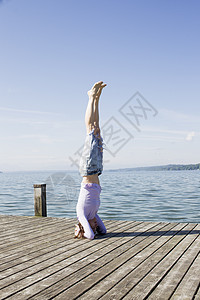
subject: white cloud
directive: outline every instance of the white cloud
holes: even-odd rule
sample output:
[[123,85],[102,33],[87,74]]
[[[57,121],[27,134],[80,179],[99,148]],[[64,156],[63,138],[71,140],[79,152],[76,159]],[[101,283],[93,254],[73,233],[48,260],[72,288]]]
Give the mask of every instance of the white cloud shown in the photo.
[[199,123],[200,121],[199,117],[196,115],[191,115],[183,113],[176,111],[171,110],[163,108],[162,108],[160,109],[159,110],[159,114],[161,118],[165,118],[172,121],[190,123],[192,122]]
[[173,135],[183,135],[187,134],[188,131],[184,130],[176,130],[170,129],[172,130],[168,129],[155,127],[143,127],[143,131],[148,132],[157,133],[161,133]]
[[187,142],[188,141],[191,141],[195,135],[195,132],[193,131],[189,133],[188,133],[186,137]]
[[27,110],[20,109],[10,108],[4,107],[0,107],[0,111],[9,112],[20,113],[31,114],[46,115],[60,115],[60,113],[50,112],[41,111]]
[[26,143],[30,143],[30,139],[33,142],[35,142],[35,140],[39,140],[37,141],[44,144],[59,143],[57,142],[61,143],[65,142],[65,140],[64,138],[60,138],[52,136],[37,134],[26,134],[22,135],[17,135],[1,137],[1,140],[4,141],[15,141],[24,140],[28,142]]

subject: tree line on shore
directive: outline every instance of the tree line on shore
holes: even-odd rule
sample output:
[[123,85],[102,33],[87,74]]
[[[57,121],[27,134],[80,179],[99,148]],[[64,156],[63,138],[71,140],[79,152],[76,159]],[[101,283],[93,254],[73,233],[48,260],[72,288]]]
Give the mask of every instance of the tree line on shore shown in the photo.
[[[145,170],[154,171],[171,171],[176,170],[174,171],[187,170],[200,170],[200,163],[196,164],[189,164],[185,165],[181,164],[172,164],[160,166],[141,167],[134,168],[132,168],[116,169],[111,171],[118,171],[120,170],[133,171],[131,170],[138,171],[142,170],[147,171]],[[2,172],[0,171],[0,173],[4,173]]]
[[196,164],[189,164],[185,165],[181,164],[172,164],[159,166],[141,167],[131,168],[117,169],[111,171],[119,171],[123,170],[130,171],[173,171],[190,170],[200,170],[200,163]]
[[178,170],[176,171],[183,170],[200,170],[200,163],[196,164],[186,164],[188,165],[176,164],[178,165],[174,164],[167,165],[163,166],[151,167],[148,168],[151,168],[155,170]]

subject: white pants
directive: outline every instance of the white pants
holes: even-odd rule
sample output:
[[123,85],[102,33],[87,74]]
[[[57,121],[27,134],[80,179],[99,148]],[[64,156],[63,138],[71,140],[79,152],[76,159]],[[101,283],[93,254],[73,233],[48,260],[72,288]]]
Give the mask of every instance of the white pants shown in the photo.
[[93,183],[83,184],[82,182],[78,201],[76,208],[77,216],[79,222],[80,222],[84,229],[84,236],[89,239],[93,239],[94,237],[94,233],[88,221],[89,220],[94,218],[95,217],[97,222],[98,228],[97,228],[99,233],[105,234],[106,230],[105,226],[100,218],[97,214],[100,204],[100,197],[101,187],[97,184]]

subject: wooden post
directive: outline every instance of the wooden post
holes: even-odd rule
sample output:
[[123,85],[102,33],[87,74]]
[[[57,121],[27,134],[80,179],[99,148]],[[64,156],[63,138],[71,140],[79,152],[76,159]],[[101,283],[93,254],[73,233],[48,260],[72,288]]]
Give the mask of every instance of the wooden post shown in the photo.
[[46,184],[34,184],[34,200],[35,216],[47,217],[46,200]]

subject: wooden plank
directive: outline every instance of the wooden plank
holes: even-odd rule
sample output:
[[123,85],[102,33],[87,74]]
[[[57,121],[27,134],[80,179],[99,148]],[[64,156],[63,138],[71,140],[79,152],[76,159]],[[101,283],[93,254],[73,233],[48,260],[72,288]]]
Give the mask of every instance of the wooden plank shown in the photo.
[[[67,247],[68,245],[68,250],[72,248],[72,249],[75,248],[76,250],[77,251],[78,251],[74,245],[74,240],[72,237],[69,241],[69,239],[66,240]],[[83,246],[83,244],[88,242],[86,239],[84,240],[77,240],[77,243],[75,244],[81,243]],[[70,248],[69,245],[70,243],[73,244],[73,247]],[[112,225],[115,226],[116,228],[116,225]],[[70,235],[72,235],[71,233]],[[23,265],[22,267],[24,267]],[[127,227],[127,224],[126,225]],[[112,229],[112,226],[111,227]],[[38,254],[38,251],[37,252]]]
[[21,229],[17,232],[13,231],[11,235],[8,232],[8,236],[4,238],[2,238],[2,244],[0,245],[0,249],[2,252],[12,248],[16,248],[20,246],[21,242],[34,242],[34,238],[43,237],[43,241],[44,240],[44,236],[45,234],[49,234],[52,232],[57,232],[61,231],[61,227],[63,228],[62,229],[71,227],[71,228],[75,225],[72,223],[67,223],[65,224],[61,222],[59,224],[55,223],[37,224],[34,225],[36,226],[27,225],[26,229]]
[[67,219],[64,221],[62,220],[55,222],[53,218],[53,220],[48,220],[50,218],[44,219],[43,218],[40,220],[46,220],[44,223],[39,220],[38,221],[34,223],[26,224],[26,226],[24,230],[8,230],[7,238],[4,240],[3,245],[0,246],[0,250],[1,250],[5,247],[9,247],[13,244],[15,244],[15,240],[18,240],[17,241],[21,239],[24,241],[29,239],[29,236],[34,237],[39,237],[42,235],[49,233],[62,231],[62,229],[66,227],[66,230],[70,231],[71,233],[75,231],[70,229],[75,227],[74,226],[76,222],[77,221],[73,219],[67,220]]
[[[66,266],[70,265],[74,262],[78,261],[82,258],[88,257],[88,249],[92,252],[96,253],[97,248],[92,249],[91,245],[98,242],[102,244],[102,239],[98,240],[90,241],[86,240],[73,240],[75,245],[74,249],[68,251],[64,251],[63,254],[49,259],[45,261],[32,266],[25,270],[23,269],[17,274],[12,275],[14,276],[9,276],[9,278],[4,278],[1,282],[1,288],[2,286],[1,293],[3,295],[12,294],[13,290],[19,289],[19,287],[23,288],[30,283],[30,276],[32,279],[31,281],[33,284],[34,280],[42,279],[45,275],[48,277],[51,272],[54,273],[61,270]],[[75,246],[81,243],[82,241],[82,245],[83,251],[81,251],[81,246],[79,248]],[[87,251],[84,251],[85,244],[89,246],[85,250]],[[10,288],[9,283],[12,282],[12,286]],[[117,226],[115,224],[116,229],[117,231]],[[129,226],[130,228],[130,224],[125,226]],[[118,231],[119,232],[120,227]],[[34,291],[35,294],[35,288]]]
[[[40,234],[39,237],[36,237],[36,236],[24,241],[23,240],[16,242],[18,243],[13,244],[9,247],[6,247],[0,250],[1,262],[4,263],[6,259],[8,261],[10,257],[14,256],[16,253],[16,255],[21,253],[23,256],[23,253],[22,252],[29,249],[34,249],[35,246],[36,248],[38,243],[38,247],[41,247],[44,243],[45,242],[46,244],[49,243],[48,240],[52,241],[52,236],[57,237],[62,237],[64,234],[67,240],[69,234],[65,227],[64,228],[60,227],[63,229],[62,234],[58,230],[56,233],[56,231],[52,229],[52,235],[51,237],[51,232],[47,232],[48,236],[44,236],[46,235],[44,234]],[[72,229],[73,231],[73,226]],[[32,244],[32,248],[31,246]]]
[[[38,258],[40,262],[46,261],[50,258],[58,256],[59,254],[66,253],[67,250],[69,256],[69,250],[76,249],[74,250],[79,251],[74,245],[74,241],[73,238],[68,239],[67,240],[65,235],[64,237],[60,236],[59,238],[58,236],[59,242],[55,243],[53,238],[53,244],[51,243],[46,247],[41,248],[41,245],[36,245],[36,250],[34,247],[34,252],[30,253],[29,249],[28,252],[22,251],[24,255],[14,260],[8,261],[5,263],[0,265],[0,279],[6,278],[11,275],[31,267],[38,263]],[[110,227],[114,226],[111,223]],[[79,240],[79,243],[81,243],[81,240]],[[84,249],[86,248],[84,245]],[[87,242],[86,239],[85,242]]]
[[[57,218],[52,218],[48,217],[47,219],[43,218],[35,217],[13,217],[13,220],[14,221],[6,223],[8,222],[2,224],[0,220],[0,222],[2,230],[1,229],[0,235],[3,236],[6,234],[7,229],[12,233],[13,231],[18,232],[18,228],[19,230],[21,226],[26,228],[26,224],[30,224],[32,226],[35,224],[45,224],[55,222],[55,223],[60,222],[64,223],[64,220],[68,222],[75,219]],[[19,229],[18,227],[19,225]]]
[[35,243],[41,243],[41,245],[43,240],[44,242],[44,235],[47,239],[47,235],[51,241],[53,238],[55,234],[59,237],[59,235],[64,235],[62,234],[66,233],[66,239],[70,238],[70,242],[74,241],[71,237],[73,237],[74,229],[74,223],[71,224],[73,225],[70,225],[64,222],[64,225],[62,226],[53,223],[51,226],[47,226],[46,228],[42,227],[40,231],[37,230],[34,234],[32,232],[31,239],[26,236],[20,241],[20,239],[17,243],[11,244],[6,244],[4,249],[0,248],[0,255],[2,258],[2,254],[5,258],[5,252],[7,257],[9,252],[11,252],[11,256],[13,253],[17,253],[16,249],[17,250],[22,251],[22,242],[23,244],[23,251],[24,251],[26,247],[33,247]]
[[[159,258],[159,254],[157,252],[153,257],[153,259],[151,267],[152,268],[148,273],[129,293],[124,299],[132,299],[133,295],[136,294],[138,299],[144,298],[148,298],[154,288],[159,282],[173,267],[176,263],[183,255],[188,249],[197,237],[197,235],[189,234],[188,232],[188,235],[183,234],[182,238],[184,238],[173,248],[172,248],[169,253],[167,248],[167,252],[164,256],[163,248]],[[173,289],[172,286],[168,286],[168,288],[169,292],[173,293]],[[200,246],[200,243],[198,243],[198,246]],[[155,262],[159,262],[156,264],[155,266]],[[190,223],[189,226],[191,225]]]
[[37,218],[33,217],[35,218],[29,217],[24,217],[23,221],[21,218],[15,217],[8,216],[8,218],[5,218],[5,220],[0,219],[1,229],[0,235],[2,236],[7,232],[4,232],[8,229],[6,228],[16,229],[16,226],[14,225],[19,225],[20,223],[20,226],[25,226],[23,225],[29,223],[29,224],[37,220]]
[[173,295],[171,298],[172,300],[179,299],[192,299],[199,288],[200,282],[200,253],[193,263],[181,282],[178,286]]
[[[0,250],[2,254],[5,254],[12,249],[15,249],[21,247],[21,244],[29,244],[33,242],[35,238],[40,238],[44,239],[44,238],[47,234],[51,235],[54,232],[58,232],[62,230],[70,224],[66,223],[60,222],[53,223],[55,222],[50,222],[49,224],[48,221],[45,225],[41,224],[35,224],[35,226],[33,229],[29,227],[29,231],[28,229],[27,232],[22,232],[18,235],[19,234],[14,235],[14,234],[6,240],[6,243],[4,240],[4,244],[0,246]],[[73,226],[73,223],[71,223],[71,226]]]
[[[140,281],[149,271],[156,262],[168,251],[176,244],[180,241],[182,237],[175,235],[183,228],[185,228],[185,224],[177,224],[176,227],[160,236],[159,239],[157,239],[149,246],[145,248],[134,256],[132,259],[126,262],[121,269],[117,270],[111,274],[109,278],[104,279],[104,286],[107,282],[109,289],[108,293],[103,296],[102,299],[119,299],[127,294],[133,287],[137,285]],[[114,287],[112,288],[109,283],[109,282],[112,277]],[[103,287],[101,291],[103,293]]]
[[199,282],[198,291],[197,289],[196,293],[194,297],[194,300],[200,300],[200,284]]
[[[88,241],[90,248],[82,251],[81,250],[74,255],[68,258],[66,258],[56,264],[51,265],[41,270],[39,274],[37,272],[29,276],[17,283],[17,285],[12,285],[12,289],[8,288],[1,291],[4,295],[8,295],[12,294],[14,287],[14,291],[19,290],[19,293],[14,295],[12,299],[20,299],[26,295],[33,296],[39,290],[44,290],[45,298],[49,293],[51,294],[52,284],[53,286],[53,290],[60,288],[60,281],[62,281],[63,277],[67,277],[67,285],[71,284],[70,283],[70,278],[76,282],[81,276],[81,278],[85,276],[85,272],[91,273],[93,270],[106,263],[105,253],[108,253],[107,260],[113,260],[113,254],[109,254],[112,250],[116,252],[115,254],[119,253],[118,246],[114,243],[110,243],[110,239],[106,237],[103,249],[101,245],[103,242],[103,240],[99,240],[100,243],[97,244],[98,240]],[[41,295],[37,294],[35,299],[45,299],[42,291]],[[123,242],[121,235],[122,229],[118,228],[118,234]],[[131,233],[133,229],[133,226],[130,223],[129,229]],[[115,241],[120,238],[116,236],[111,238]],[[61,282],[61,286],[63,282],[65,288],[66,282],[65,281]],[[97,260],[99,261],[99,265],[95,265]],[[123,248],[119,250],[123,253]],[[149,224],[145,226],[153,226]],[[25,289],[20,291],[23,287]],[[26,286],[30,286],[27,289]],[[49,288],[45,287],[49,286]]]
[[[172,235],[183,228],[186,225],[182,224],[183,225],[179,224],[175,226],[175,224],[170,224],[166,226],[166,227],[154,232],[151,232],[151,235],[144,241],[138,245],[140,247],[135,247],[132,249],[130,257],[126,257],[123,261],[123,257],[121,257],[121,264],[118,268],[114,268],[110,267],[108,274],[104,271],[102,275],[105,275],[102,281],[100,281],[91,288],[85,294],[80,297],[83,299],[89,299],[95,291],[96,298],[102,297],[102,299],[119,299],[124,296],[126,289],[125,285],[119,283],[119,289],[117,283],[121,281],[126,276],[135,269],[137,268],[150,257],[155,251],[159,250],[161,246],[165,245],[166,242],[171,239],[170,231]],[[142,275],[144,271],[146,275],[146,269],[142,267],[140,271]],[[137,280],[138,280],[139,272],[135,274]],[[97,274],[97,280],[98,278],[100,274]]]
[[[40,230],[44,231],[43,227],[44,229],[46,226],[53,225],[51,226],[58,224],[58,223],[63,225],[64,224],[63,220],[56,219],[50,220],[48,219],[47,218],[45,223],[45,219],[35,218],[32,220],[21,220],[20,222],[13,224],[10,225],[6,225],[4,232],[3,233],[3,228],[1,234],[0,233],[1,240],[0,248],[2,247],[1,243],[2,244],[4,245],[5,241],[14,240],[15,240],[23,235],[31,234],[33,232]],[[71,221],[66,221],[66,223],[73,222]]]
[[180,283],[183,279],[185,275],[188,271],[193,263],[196,259],[199,254],[200,244],[200,239],[199,237],[194,240],[194,241],[188,249],[177,262],[173,267],[166,275],[158,285],[155,289],[149,296],[148,298],[149,300],[160,299],[169,299],[173,294],[175,290]]
[[105,221],[108,230],[108,234],[91,241],[73,239],[75,219],[57,218],[45,218],[5,216],[0,216],[0,257],[0,299],[7,297],[12,300],[18,300],[31,298],[39,300],[48,299],[73,299],[77,298],[84,299],[142,299],[200,299],[200,224],[171,223],[123,221]]
[[[40,239],[42,240],[35,239],[31,244],[23,245],[23,247],[21,247],[12,251],[8,257],[8,254],[5,258],[1,258],[0,263],[0,270],[2,271],[6,269],[7,269],[9,263],[9,267],[13,267],[15,265],[19,264],[22,258],[23,263],[25,261],[44,254],[49,251],[51,251],[55,246],[54,250],[55,249],[59,247],[62,247],[62,245],[66,244],[69,246],[74,244],[74,239],[72,238],[73,230],[74,227],[66,228],[64,228],[60,227],[61,231],[62,232],[57,232],[50,234],[46,235],[46,239]],[[105,223],[108,228],[110,228],[109,224],[111,224],[111,226],[116,226],[110,221],[105,222]],[[13,266],[12,264],[13,261]]]
[[[57,224],[53,223],[48,226],[40,228],[32,233],[30,236],[26,235],[21,242],[23,243],[23,253],[25,253],[24,250],[27,248],[28,253],[30,253],[30,248],[38,250],[40,246],[46,244],[46,239],[44,239],[44,236],[48,237],[49,241],[48,242],[52,241],[53,243],[56,238],[60,238],[63,236],[67,239],[71,238],[74,232],[74,222],[66,223],[64,221],[63,225],[62,223]],[[11,256],[12,256],[12,253],[17,254],[21,252],[22,252],[22,246],[20,242],[19,248],[18,246],[17,248],[15,242],[13,248],[12,240],[9,245],[5,245],[6,251],[7,254],[9,249],[11,251],[11,255],[9,257],[6,254],[6,259],[7,259]],[[4,248],[0,248],[0,253],[4,251],[5,250]],[[70,239],[68,243],[73,242],[73,239]],[[32,238],[31,244],[30,246],[29,240],[30,242],[30,237]]]
[[[113,250],[113,245],[108,244],[105,250],[101,255],[101,258],[97,255],[93,256],[93,260],[89,264],[85,265],[85,264],[80,265],[78,269],[74,265],[73,272],[67,276],[61,277],[59,281],[55,284],[55,278],[52,278],[52,283],[53,285],[39,294],[36,295],[34,299],[43,299],[44,295],[48,295],[48,297],[53,297],[55,298],[57,294],[62,293],[61,296],[64,299],[69,299],[77,297],[85,290],[89,289],[92,285],[96,285],[97,281],[102,280],[108,273],[112,272],[113,268],[117,269],[121,265],[123,264],[123,259],[128,259],[128,256],[132,256],[135,248],[136,252],[140,251],[140,248],[146,244],[145,240],[149,239],[148,231],[152,232],[151,224],[142,224],[144,225],[136,230],[138,231],[133,234],[133,230],[134,229],[130,228],[130,235],[125,236],[120,242],[118,241],[116,242],[116,246]],[[152,229],[156,228],[154,232],[163,227],[168,225],[164,224],[158,224]],[[159,238],[154,236],[154,239]],[[147,234],[145,236],[145,230]],[[149,241],[150,244],[153,241]],[[126,242],[123,241],[126,239]]]
[[17,219],[17,221],[21,219],[29,219],[34,218],[36,217],[30,216],[21,216],[5,215],[0,215],[0,224],[15,222]]

